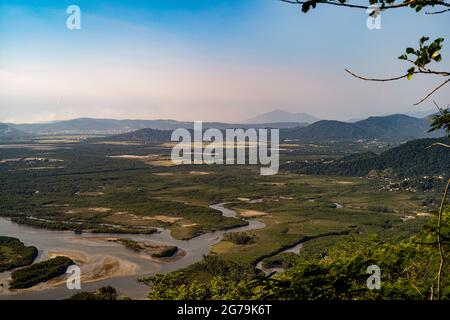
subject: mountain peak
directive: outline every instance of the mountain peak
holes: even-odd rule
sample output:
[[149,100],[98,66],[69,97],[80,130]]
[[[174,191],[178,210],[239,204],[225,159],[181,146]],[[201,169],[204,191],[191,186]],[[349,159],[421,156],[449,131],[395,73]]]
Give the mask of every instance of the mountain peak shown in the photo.
[[309,114],[305,113],[294,113],[279,109],[277,109],[272,111],[258,115],[252,118],[245,120],[244,123],[252,123],[256,124],[267,123],[276,123],[289,122],[308,123],[312,123],[318,121],[319,119]]

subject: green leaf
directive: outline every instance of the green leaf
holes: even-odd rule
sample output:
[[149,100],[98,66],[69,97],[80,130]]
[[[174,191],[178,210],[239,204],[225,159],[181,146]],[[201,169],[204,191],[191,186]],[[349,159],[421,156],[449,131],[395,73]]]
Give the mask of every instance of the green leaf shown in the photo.
[[429,37],[424,36],[420,39],[420,43],[422,43],[422,44],[429,40]]
[[408,69],[407,72],[407,79],[410,80],[412,79],[415,69],[416,68],[412,67]]
[[435,62],[440,62],[442,60],[442,56],[439,54],[437,54],[437,55],[433,57],[433,60],[437,61]]

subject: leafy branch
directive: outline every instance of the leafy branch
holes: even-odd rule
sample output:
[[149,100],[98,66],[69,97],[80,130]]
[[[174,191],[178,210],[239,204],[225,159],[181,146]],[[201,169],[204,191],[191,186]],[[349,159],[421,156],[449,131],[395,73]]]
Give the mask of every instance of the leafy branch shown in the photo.
[[[370,78],[361,76],[354,73],[347,69],[344,70],[356,78],[368,81],[383,81],[381,82],[399,80],[404,78],[411,80],[415,74],[438,75],[436,76],[450,77],[450,73],[446,71],[439,71],[430,69],[429,64],[432,62],[439,62],[443,59],[440,51],[442,48],[443,38],[439,38],[428,44],[429,38],[424,36],[419,40],[419,48],[415,49],[410,47],[406,48],[405,53],[398,57],[400,60],[409,61],[412,65],[405,74],[399,76],[388,78]],[[450,82],[450,78],[449,78],[437,86],[424,97],[413,105],[417,105],[423,102],[433,95],[436,92]]]
[[[439,114],[437,115],[432,116],[430,125],[431,129],[428,131],[431,132],[437,130],[444,129],[446,133],[447,136],[450,136],[450,116],[449,105],[444,109],[439,107],[435,101],[433,101],[439,112]],[[438,145],[450,148],[450,146],[440,143],[435,144]]]
[[397,9],[402,8],[409,7],[413,9],[417,12],[421,11],[424,7],[430,7],[449,8],[433,12],[429,12],[429,14],[438,14],[450,11],[450,3],[445,1],[437,0],[405,0],[401,2],[396,2],[396,0],[368,0],[369,5],[362,5],[356,4],[348,0],[308,0],[304,1],[300,0],[280,0],[280,1],[288,3],[297,5],[301,5],[302,12],[307,13],[310,9],[315,9],[318,4],[329,5],[367,10],[374,8],[371,6],[378,4],[381,10]]

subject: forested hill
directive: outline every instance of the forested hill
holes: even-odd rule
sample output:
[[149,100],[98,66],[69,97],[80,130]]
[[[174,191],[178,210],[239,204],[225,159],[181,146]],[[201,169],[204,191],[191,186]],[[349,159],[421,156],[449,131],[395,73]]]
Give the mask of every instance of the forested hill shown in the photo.
[[171,136],[172,132],[171,130],[162,130],[146,128],[135,131],[107,137],[107,141],[126,141],[147,142],[163,142],[170,141]]
[[[19,124],[7,124],[10,128],[33,134],[102,134],[115,135],[148,128],[160,130],[173,130],[180,128],[193,129],[193,122],[170,120],[126,120],[106,119],[84,118],[79,118],[70,120],[58,121],[47,123]],[[219,129],[232,128],[290,128],[308,125],[305,123],[292,122],[267,123],[251,124],[236,124],[217,122],[203,122],[204,128],[215,128]]]
[[9,140],[20,139],[29,137],[30,136],[5,124],[0,123],[0,140]]
[[432,133],[428,133],[429,127],[429,121],[427,117],[421,119],[399,114],[380,117],[372,117],[353,123],[330,120],[322,120],[303,128],[283,129],[281,135],[283,139],[295,140],[302,142],[323,143],[332,142],[366,140],[377,140],[393,142],[399,142],[422,138],[436,138],[444,135],[443,131]]
[[335,160],[329,159],[325,159],[312,162],[299,162],[284,164],[281,168],[287,170],[307,174],[330,175],[359,176],[366,176],[370,173],[373,174],[380,173],[387,170],[400,177],[404,177],[424,175],[437,175],[450,176],[450,162],[449,149],[439,146],[429,147],[434,143],[438,142],[450,144],[450,138],[440,138],[438,139],[421,139],[411,141],[377,155],[373,153],[365,153],[353,155]]

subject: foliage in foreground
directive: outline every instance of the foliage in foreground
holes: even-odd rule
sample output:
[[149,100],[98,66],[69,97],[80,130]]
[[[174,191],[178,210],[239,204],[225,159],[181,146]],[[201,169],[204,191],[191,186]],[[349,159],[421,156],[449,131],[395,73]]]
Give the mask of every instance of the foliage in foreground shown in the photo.
[[[439,264],[439,256],[436,246],[432,245],[436,240],[435,228],[436,221],[431,221],[420,234],[409,239],[396,243],[385,242],[374,236],[365,239],[353,238],[330,250],[324,258],[316,260],[302,261],[284,273],[267,278],[261,275],[239,279],[232,279],[225,273],[217,275],[208,281],[190,280],[184,272],[176,272],[165,275],[157,275],[144,280],[151,288],[149,299],[184,299],[193,300],[216,299],[279,299],[283,300],[352,299],[428,299],[435,285],[437,271]],[[381,290],[368,290],[367,285],[368,274],[366,268],[371,265],[378,265],[381,270]],[[450,299],[450,281],[444,273],[441,298]],[[450,210],[444,213],[444,225],[450,226]],[[450,234],[450,228],[440,230],[442,234]]]
[[116,289],[110,286],[105,286],[107,287],[102,287],[97,290],[94,292],[81,292],[74,295],[67,300],[105,300],[110,301],[117,300],[121,299],[122,300],[128,299],[124,297],[119,297],[118,293],[117,293]]

